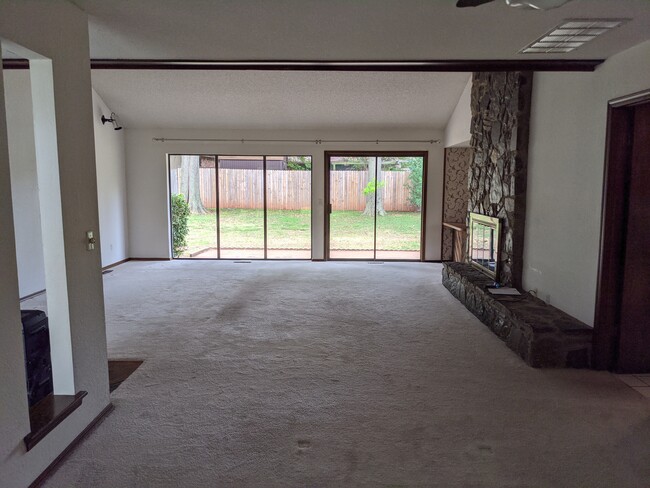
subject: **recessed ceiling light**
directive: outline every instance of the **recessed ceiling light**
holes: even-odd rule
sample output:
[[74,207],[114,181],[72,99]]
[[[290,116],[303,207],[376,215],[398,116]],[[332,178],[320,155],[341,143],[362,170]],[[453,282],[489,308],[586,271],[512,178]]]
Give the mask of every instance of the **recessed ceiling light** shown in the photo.
[[524,48],[519,52],[526,54],[563,53],[571,52],[584,44],[609,31],[620,26],[630,19],[568,19]]

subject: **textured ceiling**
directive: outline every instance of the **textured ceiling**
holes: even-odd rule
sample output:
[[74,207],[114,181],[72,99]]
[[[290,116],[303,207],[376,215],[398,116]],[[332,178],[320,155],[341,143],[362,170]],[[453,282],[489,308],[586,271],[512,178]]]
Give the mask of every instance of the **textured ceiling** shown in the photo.
[[460,96],[470,77],[470,73],[373,73],[351,72],[211,71],[93,70],[92,75],[93,86],[110,108],[118,114],[121,124],[129,128],[204,128],[227,129],[315,129],[338,128],[372,129],[381,127],[400,128],[422,127],[440,129],[444,128]]
[[[544,12],[510,8],[501,0],[475,8],[455,9],[455,0],[112,0],[70,0],[90,14],[91,57],[99,58],[146,59],[269,60],[350,60],[487,59],[596,59],[605,58],[650,38],[650,0],[574,0],[560,8]],[[633,19],[629,23],[568,54],[521,55],[517,52],[566,18],[624,17]]]
[[[283,60],[425,60],[466,59],[603,59],[650,38],[650,0],[575,0],[558,9],[542,12],[510,8],[501,0],[475,8],[457,9],[453,0],[71,0],[90,15],[91,57],[127,59]],[[148,127],[262,129],[416,127],[444,128],[470,74],[444,73],[283,72],[275,71],[93,71],[93,85],[111,108],[119,114],[125,127]],[[633,20],[573,52],[559,55],[519,55],[517,51],[568,18],[621,17]]]

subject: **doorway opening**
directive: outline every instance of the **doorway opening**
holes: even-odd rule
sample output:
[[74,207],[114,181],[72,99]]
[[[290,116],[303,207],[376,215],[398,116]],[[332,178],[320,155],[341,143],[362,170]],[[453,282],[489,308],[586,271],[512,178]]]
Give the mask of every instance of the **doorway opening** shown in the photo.
[[427,152],[359,152],[325,152],[326,195],[328,206],[325,216],[325,242],[326,258],[332,260],[423,261],[424,223],[424,210],[426,206],[426,183]]
[[29,69],[4,72],[2,79],[6,81],[5,104],[9,109],[6,114],[9,169],[10,207],[13,213],[14,232],[19,295],[24,299],[46,293],[43,304],[28,312],[24,301],[21,303],[29,400],[57,396],[72,396],[76,395],[68,292],[69,280],[66,265],[61,186],[54,85],[54,73],[52,60],[10,41],[1,39],[3,58],[7,53],[19,59],[29,59]]
[[177,259],[311,259],[311,156],[190,155],[169,155],[170,226],[173,257]]
[[650,326],[647,318],[650,314],[650,303],[647,298],[650,293],[650,254],[646,251],[650,245],[650,134],[650,90],[609,102],[608,111],[608,124],[601,232],[601,244],[594,329],[593,360],[596,369],[607,369],[622,373],[650,373]]

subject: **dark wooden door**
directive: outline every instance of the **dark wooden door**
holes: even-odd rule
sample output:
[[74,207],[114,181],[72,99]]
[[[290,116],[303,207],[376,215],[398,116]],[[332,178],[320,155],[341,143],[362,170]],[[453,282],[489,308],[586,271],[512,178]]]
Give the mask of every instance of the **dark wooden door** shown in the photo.
[[633,122],[633,132],[629,186],[629,192],[627,196],[627,211],[624,259],[621,296],[618,358],[616,371],[629,373],[650,372],[650,102],[634,107]]

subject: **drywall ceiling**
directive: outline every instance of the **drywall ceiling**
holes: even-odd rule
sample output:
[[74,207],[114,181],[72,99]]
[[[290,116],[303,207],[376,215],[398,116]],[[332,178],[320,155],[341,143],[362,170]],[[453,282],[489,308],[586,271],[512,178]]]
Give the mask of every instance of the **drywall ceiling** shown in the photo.
[[[259,60],[411,60],[478,59],[603,59],[650,38],[650,0],[574,0],[560,8],[543,12],[511,8],[500,0],[474,8],[456,8],[454,0],[120,0],[70,0],[90,15],[91,57],[96,58],[150,59]],[[517,52],[567,18],[604,18],[631,18],[631,22],[567,54],[546,54],[522,55]]]
[[417,128],[443,129],[470,77],[470,73],[378,73],[354,72],[238,71],[109,70],[92,70],[93,86],[110,108],[118,114],[121,124],[128,128],[203,128],[226,129],[329,129]]

